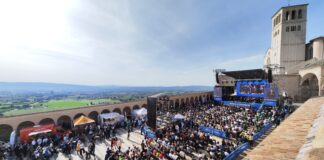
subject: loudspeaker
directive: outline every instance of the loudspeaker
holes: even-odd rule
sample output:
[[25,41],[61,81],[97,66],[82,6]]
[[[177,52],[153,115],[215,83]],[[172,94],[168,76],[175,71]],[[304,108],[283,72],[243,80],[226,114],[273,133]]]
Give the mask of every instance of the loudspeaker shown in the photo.
[[156,119],[157,102],[158,98],[156,97],[147,97],[147,117],[148,119],[147,124],[154,132],[156,128],[156,121],[157,117]]
[[271,83],[272,83],[272,70],[270,68],[268,71],[268,82]]
[[219,78],[218,77],[219,73],[217,71],[216,76],[216,81],[218,85],[219,83]]

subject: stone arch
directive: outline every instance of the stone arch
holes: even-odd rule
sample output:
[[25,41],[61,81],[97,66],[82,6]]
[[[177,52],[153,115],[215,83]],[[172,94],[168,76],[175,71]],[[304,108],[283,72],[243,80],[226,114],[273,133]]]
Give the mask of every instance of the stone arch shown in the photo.
[[106,113],[110,113],[110,110],[106,109],[105,109],[100,113],[102,114]]
[[208,95],[206,95],[206,101],[209,102],[210,100],[210,96]]
[[169,102],[170,107],[174,107],[174,102],[175,101],[171,100]]
[[35,123],[31,121],[25,121],[21,123],[20,123],[17,128],[17,135],[21,134],[20,133],[20,130],[24,128],[26,128],[35,126]]
[[147,110],[147,104],[143,104],[142,107],[142,108],[146,108]]
[[180,106],[180,102],[179,99],[176,99],[175,104],[176,105],[174,105],[177,110]]
[[191,97],[190,99],[190,103],[193,104],[194,102],[194,97]]
[[46,119],[42,119],[39,123],[39,125],[41,125],[54,124],[55,126],[55,121],[51,118],[44,118]]
[[11,133],[13,130],[12,126],[5,124],[1,124],[0,127],[0,141],[7,142],[11,139],[10,138]]
[[140,109],[140,106],[138,105],[134,105],[133,107],[133,111],[135,109]]
[[116,113],[122,114],[122,112],[120,108],[116,108],[112,111],[114,112],[118,112]]
[[126,117],[131,117],[131,108],[129,106],[125,106],[127,107],[124,107],[123,112],[122,114],[128,116]]
[[64,116],[59,117],[57,121],[57,125],[63,127],[61,128],[70,129],[72,128],[72,121],[70,117],[66,115],[62,115]]
[[88,117],[96,121],[97,122],[98,121],[98,117],[99,113],[97,111],[93,111],[89,113]]
[[306,100],[312,97],[319,96],[319,89],[320,91],[319,81],[318,77],[314,74],[312,73],[308,73],[304,75],[301,80],[301,87],[302,99],[305,100]]
[[180,106],[181,108],[185,107],[185,101],[186,100],[182,99],[180,101]]
[[188,105],[189,105],[190,101],[191,100],[187,97],[185,101],[185,104]]
[[76,119],[83,115],[84,116],[86,115],[82,113],[79,113],[75,115],[73,119],[75,120]]
[[197,95],[194,99],[194,102],[197,103],[198,103],[198,99]]

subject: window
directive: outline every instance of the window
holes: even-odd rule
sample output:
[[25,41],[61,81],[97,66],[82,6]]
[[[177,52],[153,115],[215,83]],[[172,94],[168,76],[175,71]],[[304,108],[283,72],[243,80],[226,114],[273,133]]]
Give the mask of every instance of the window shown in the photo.
[[301,25],[298,25],[297,30],[300,31],[301,31]]
[[290,31],[290,27],[288,25],[286,28],[286,32],[289,32]]
[[292,13],[291,17],[292,15],[291,19],[294,20],[296,17],[296,11],[294,10],[293,9]]
[[291,26],[291,31],[296,31],[296,26]]
[[302,10],[300,8],[298,11],[298,18],[301,19],[302,19]]
[[278,19],[278,23],[280,23],[281,19],[281,14],[279,14]]
[[285,17],[285,18],[288,22],[289,18],[289,11],[287,11]]

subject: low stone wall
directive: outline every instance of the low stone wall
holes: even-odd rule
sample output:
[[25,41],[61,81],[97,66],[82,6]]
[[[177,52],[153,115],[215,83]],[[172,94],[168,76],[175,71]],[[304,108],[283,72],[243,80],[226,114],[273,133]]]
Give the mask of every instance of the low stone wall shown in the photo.
[[321,115],[318,120],[319,122],[317,131],[314,139],[310,150],[305,154],[304,159],[307,160],[323,160],[324,158],[324,113],[324,104],[322,108],[323,111]]

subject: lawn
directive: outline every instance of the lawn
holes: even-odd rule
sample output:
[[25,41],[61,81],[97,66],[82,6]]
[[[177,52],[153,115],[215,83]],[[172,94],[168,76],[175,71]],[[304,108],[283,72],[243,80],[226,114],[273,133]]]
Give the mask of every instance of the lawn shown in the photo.
[[63,100],[51,100],[45,103],[35,103],[30,105],[34,107],[33,108],[21,109],[17,109],[6,112],[3,113],[4,116],[13,116],[17,115],[34,113],[39,112],[45,112],[57,110],[66,109],[77,108],[90,106],[90,104],[95,105],[104,103],[107,104],[113,104],[120,103],[120,101],[119,100],[107,99],[90,99],[78,100],[70,99],[67,99]]

